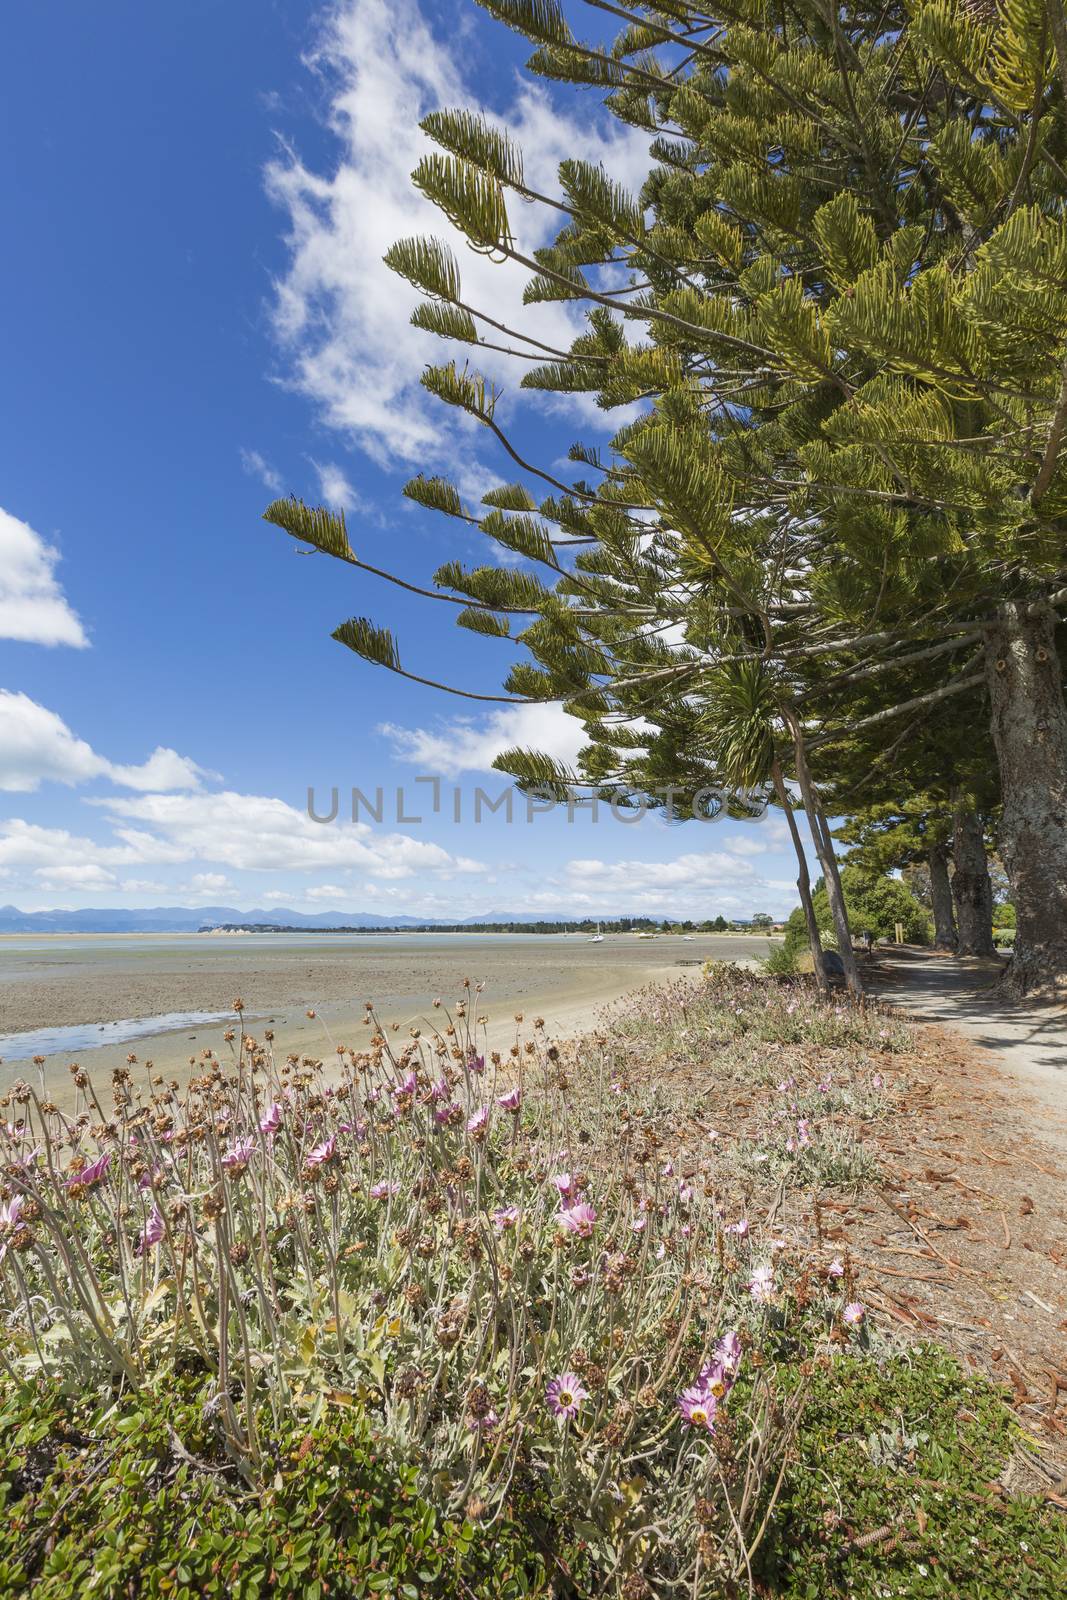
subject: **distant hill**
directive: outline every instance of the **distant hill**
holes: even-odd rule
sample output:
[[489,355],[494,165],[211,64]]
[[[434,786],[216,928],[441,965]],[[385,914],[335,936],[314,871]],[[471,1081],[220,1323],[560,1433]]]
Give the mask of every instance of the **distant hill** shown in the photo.
[[35,912],[24,912],[11,905],[0,907],[0,933],[98,932],[103,933],[152,932],[195,932],[206,926],[253,923],[314,929],[347,926],[361,928],[424,925],[428,919],[413,917],[385,917],[370,913],[344,913],[336,911],[308,914],[282,907],[242,909],[226,906],[127,908],[92,908]]

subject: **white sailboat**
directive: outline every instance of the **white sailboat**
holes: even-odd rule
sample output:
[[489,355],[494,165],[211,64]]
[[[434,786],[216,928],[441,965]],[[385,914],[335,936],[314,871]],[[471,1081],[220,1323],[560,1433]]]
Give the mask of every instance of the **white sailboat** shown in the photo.
[[588,942],[603,942],[604,936],[601,930],[601,925],[598,921],[595,934],[589,938]]

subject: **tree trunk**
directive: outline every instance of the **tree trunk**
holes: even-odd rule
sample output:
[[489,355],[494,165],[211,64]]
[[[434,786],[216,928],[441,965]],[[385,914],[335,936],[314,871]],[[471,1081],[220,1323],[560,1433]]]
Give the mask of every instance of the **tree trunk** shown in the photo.
[[855,958],[837,863],[829,830],[807,763],[803,731],[796,715],[790,710],[785,710],[784,715],[793,738],[797,775],[812,837],[824,876],[830,908],[847,985],[854,996],[862,998],[863,990]]
[[964,956],[996,956],[996,950],[992,937],[992,889],[981,821],[973,809],[962,806],[955,813],[953,852],[955,868],[951,884],[958,930],[957,954]]
[[1051,609],[1010,602],[1000,605],[996,620],[985,629],[986,674],[992,709],[992,729],[999,765],[1003,810],[998,847],[1007,872],[1017,916],[1016,942],[1007,980],[1018,994],[1031,990],[1061,994],[1067,990],[1067,708],[1064,701],[1062,670],[1055,644],[1056,619]]
[[930,888],[935,931],[934,938],[934,948],[957,952],[957,933],[954,915],[953,896],[948,869],[948,851],[944,845],[933,845],[928,854],[928,867],[930,875]]
[[823,966],[821,940],[811,895],[810,878],[806,856],[797,826],[795,815],[779,762],[775,760],[772,765],[771,772],[776,794],[785,814],[798,863],[797,887],[805,917],[813,960],[816,983],[820,990],[828,993],[829,985]]

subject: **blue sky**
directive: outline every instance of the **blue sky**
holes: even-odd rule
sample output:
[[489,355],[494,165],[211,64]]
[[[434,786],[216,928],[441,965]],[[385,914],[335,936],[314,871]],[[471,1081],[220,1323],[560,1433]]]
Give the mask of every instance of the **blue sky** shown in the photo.
[[[467,0],[352,0],[322,9],[288,0],[187,0],[182,7],[52,0],[9,10],[4,23],[0,181],[5,199],[0,467],[0,900],[24,907],[221,903],[463,916],[489,910],[672,911],[694,917],[790,909],[795,869],[781,822],[674,827],[553,814],[528,824],[470,816],[475,786],[502,787],[487,771],[494,751],[517,741],[565,754],[580,742],[579,725],[546,708],[485,713],[362,664],[328,637],[345,616],[368,613],[393,627],[410,669],[490,692],[499,688],[512,647],[457,631],[446,607],[427,606],[319,557],[309,559],[259,515],[276,492],[345,506],[353,539],[364,558],[424,582],[444,559],[485,560],[473,537],[401,499],[401,484],[419,469],[454,475],[470,500],[513,475],[488,442],[422,393],[418,373],[443,347],[406,323],[413,299],[379,260],[394,237],[445,228],[406,181],[423,148],[416,121],[434,105],[479,104],[512,127],[542,188],[578,143],[625,181],[641,174],[646,140],[602,118],[593,99],[550,90],[520,74],[527,49]],[[396,787],[435,770],[464,793],[462,822],[446,810],[418,825],[315,826],[304,816],[307,789]],[[558,461],[574,437],[603,442],[617,423],[588,406],[516,398],[516,373],[500,359],[506,423],[540,461]],[[506,317],[518,306],[522,280],[460,248],[470,297]],[[567,311],[538,307],[545,329],[563,337]],[[524,211],[515,224],[538,244],[549,225]]]

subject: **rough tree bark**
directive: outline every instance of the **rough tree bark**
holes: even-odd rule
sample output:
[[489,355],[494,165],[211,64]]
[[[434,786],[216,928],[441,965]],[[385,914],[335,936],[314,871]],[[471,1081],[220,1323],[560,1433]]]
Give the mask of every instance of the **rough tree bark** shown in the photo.
[[1063,675],[1055,644],[1056,619],[1050,608],[1007,601],[984,631],[986,674],[992,709],[992,730],[999,763],[1003,809],[998,841],[1017,915],[1015,949],[1006,980],[1015,992],[1067,993],[1067,707],[1064,702]]
[[964,806],[959,807],[955,814],[953,848],[955,867],[951,885],[958,931],[957,953],[962,956],[996,956],[996,949],[992,936],[992,891],[982,824],[975,811]]
[[955,921],[953,896],[948,869],[948,851],[946,846],[938,844],[931,847],[928,854],[928,867],[930,875],[930,888],[935,932],[934,937],[935,948],[955,952],[957,948],[957,933]]
[[771,774],[776,794],[785,814],[798,863],[797,887],[806,921],[817,986],[824,992],[829,992],[829,985],[823,965],[821,940],[811,895],[810,880],[806,855],[797,826],[795,815],[780,764],[776,759],[772,764]]

